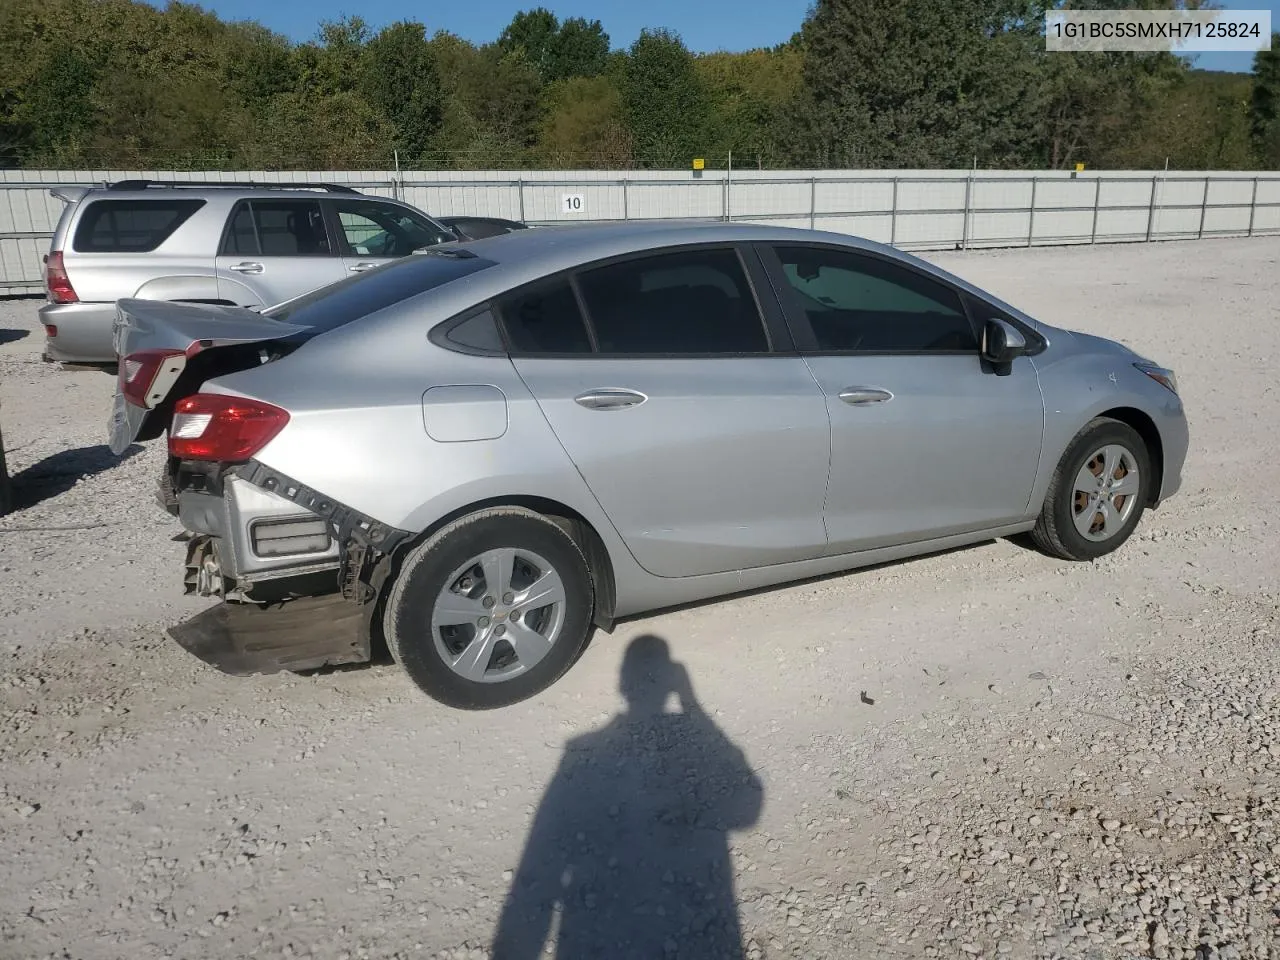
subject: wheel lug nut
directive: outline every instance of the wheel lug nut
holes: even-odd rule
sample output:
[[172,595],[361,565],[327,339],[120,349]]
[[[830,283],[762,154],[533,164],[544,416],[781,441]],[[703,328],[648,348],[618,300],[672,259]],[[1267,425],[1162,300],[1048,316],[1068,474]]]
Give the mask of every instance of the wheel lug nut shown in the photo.
[[510,614],[510,620],[514,622],[520,619],[520,610],[513,610]]
[[505,625],[499,624],[494,627],[494,633],[498,636],[502,636],[505,632]]
[[490,596],[485,596],[482,601],[483,605],[487,608],[491,608],[495,605],[495,601],[494,597]]
[[478,619],[477,624],[479,628],[484,628],[488,627],[490,623],[490,618],[483,616]]
[[502,600],[504,604],[509,605],[514,601],[514,594],[510,592],[506,592],[503,596]]

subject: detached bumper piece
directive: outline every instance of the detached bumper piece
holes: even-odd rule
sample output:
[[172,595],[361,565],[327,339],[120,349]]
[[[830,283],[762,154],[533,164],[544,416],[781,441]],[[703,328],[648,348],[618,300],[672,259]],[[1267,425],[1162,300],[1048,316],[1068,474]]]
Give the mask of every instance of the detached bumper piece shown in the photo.
[[370,644],[367,632],[360,627],[367,611],[336,593],[317,597],[305,597],[264,606],[255,604],[221,603],[168,630],[168,634],[186,650],[225,673],[238,676],[309,670],[325,666],[365,662],[370,659]]

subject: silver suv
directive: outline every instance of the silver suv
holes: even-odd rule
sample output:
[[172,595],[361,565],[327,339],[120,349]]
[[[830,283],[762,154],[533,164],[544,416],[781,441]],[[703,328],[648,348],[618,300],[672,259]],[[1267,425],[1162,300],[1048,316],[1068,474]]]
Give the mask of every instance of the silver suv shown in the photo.
[[132,298],[257,307],[271,306],[426,246],[459,239],[459,233],[406,203],[363,194],[349,187],[325,184],[273,185],[126,180],[102,188],[58,187],[50,191],[66,202],[44,264],[48,303],[38,311],[47,334],[47,359],[75,363],[116,362],[112,330],[117,299]]

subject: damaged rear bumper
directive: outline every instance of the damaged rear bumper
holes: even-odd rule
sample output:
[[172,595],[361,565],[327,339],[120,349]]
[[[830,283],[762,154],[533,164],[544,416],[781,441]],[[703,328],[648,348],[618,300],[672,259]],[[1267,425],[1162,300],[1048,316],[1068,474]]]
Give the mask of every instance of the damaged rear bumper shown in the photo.
[[168,630],[169,635],[190,653],[226,673],[238,676],[313,669],[325,666],[367,662],[371,653],[366,608],[346,600],[339,592],[322,596],[304,597],[266,605],[222,602]]
[[411,534],[385,526],[259,464],[252,463],[197,489],[177,490],[177,514],[188,531],[186,592],[221,597],[223,602],[168,630],[170,636],[193,655],[231,675],[310,670],[323,666],[359,663],[370,660],[380,610],[379,595],[390,571],[391,551]]

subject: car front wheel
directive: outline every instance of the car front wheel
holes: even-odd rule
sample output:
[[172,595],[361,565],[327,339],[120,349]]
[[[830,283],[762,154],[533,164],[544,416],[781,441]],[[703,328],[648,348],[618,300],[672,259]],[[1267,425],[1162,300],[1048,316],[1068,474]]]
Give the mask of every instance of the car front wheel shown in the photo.
[[519,508],[492,508],[472,514],[446,525],[408,555],[387,599],[384,628],[390,652],[417,685],[431,697],[452,707],[483,710],[503,706],[528,698],[550,686],[570,667],[588,640],[594,603],[593,587],[588,565],[578,545],[561,527],[540,514]]
[[1053,476],[1032,536],[1039,549],[1051,555],[1076,561],[1093,560],[1115,550],[1133,533],[1148,502],[1153,473],[1146,445],[1136,430],[1120,421],[1099,416],[1086,425],[1067,448]]

